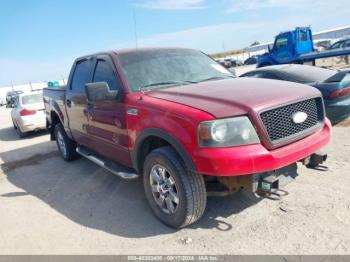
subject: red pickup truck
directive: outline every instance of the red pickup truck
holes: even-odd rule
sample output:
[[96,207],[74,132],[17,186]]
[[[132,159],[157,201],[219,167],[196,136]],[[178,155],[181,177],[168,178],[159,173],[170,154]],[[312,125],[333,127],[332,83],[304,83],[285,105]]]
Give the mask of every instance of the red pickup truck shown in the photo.
[[75,61],[66,87],[44,90],[44,100],[51,139],[56,141],[62,157],[68,162],[82,155],[116,175],[125,179],[143,178],[145,194],[154,213],[165,224],[178,228],[194,223],[201,217],[206,207],[207,189],[214,183],[222,185],[228,193],[242,188],[258,194],[267,194],[279,189],[296,177],[297,162],[301,162],[310,167],[316,167],[326,159],[326,155],[315,153],[329,142],[332,128],[325,116],[323,100],[319,91],[309,86],[287,82],[259,79],[238,79],[208,56],[199,51],[179,48],[158,48],[154,49],[138,49],[104,52],[81,57]]

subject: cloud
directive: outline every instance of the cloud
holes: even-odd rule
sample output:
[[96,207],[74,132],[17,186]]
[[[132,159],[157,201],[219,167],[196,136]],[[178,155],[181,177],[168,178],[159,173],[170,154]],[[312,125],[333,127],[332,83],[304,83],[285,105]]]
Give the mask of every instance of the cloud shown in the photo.
[[185,10],[202,9],[207,8],[206,4],[206,0],[148,0],[137,3],[136,6],[151,9],[174,10]]
[[[232,21],[239,19],[239,22],[220,23],[208,25],[203,24],[201,27],[195,27],[177,31],[147,36],[139,39],[138,43],[138,47],[166,46],[173,46],[193,48],[202,50],[209,53],[226,50],[243,48],[249,45],[256,40],[263,43],[272,41],[274,36],[282,31],[293,29],[297,26],[311,25],[314,32],[333,28],[349,24],[348,14],[350,7],[350,0],[344,0],[331,1],[327,0],[320,0],[316,2],[311,0],[269,0],[261,1],[253,0],[249,1],[243,0],[223,0],[225,10],[232,12],[241,12],[245,14],[239,17],[237,13],[226,14],[225,18],[226,22],[232,15]],[[27,83],[30,79],[32,82],[39,81],[44,81],[60,79],[62,74],[65,78],[69,73],[74,57],[63,57],[52,61],[10,60],[5,60],[0,58],[0,86],[4,85],[8,85],[13,81],[16,83]],[[210,1],[164,1],[163,4],[172,2],[175,6],[185,8],[180,4],[192,2],[192,5],[187,5],[187,8],[204,7]],[[116,44],[112,46],[100,47],[104,49],[114,49],[135,47],[135,43],[131,36],[125,43],[116,40]],[[141,3],[150,3],[150,0],[146,0]],[[274,12],[266,12],[268,8]],[[151,1],[157,3],[160,1]],[[169,4],[167,8],[171,8]]]
[[[271,40],[276,31],[284,29],[299,18],[295,18],[293,21],[287,20],[279,23],[276,30],[276,21],[263,22],[256,20],[245,21],[232,23],[225,23],[193,28],[185,30],[155,35],[138,40],[138,47],[181,47],[199,49],[208,53],[238,48],[243,48],[251,44],[255,40],[261,40],[267,37]],[[134,47],[136,43],[132,42],[126,42],[114,46],[114,48],[119,48]]]
[[224,2],[228,7],[227,12],[236,12],[249,10],[253,10],[265,8],[282,7],[287,7],[296,6],[299,4],[300,0],[286,0],[282,1],[274,0],[242,0],[238,1],[234,0],[225,0]]
[[333,8],[343,8],[349,5],[348,0],[336,0],[338,1],[320,0],[316,1],[310,0],[238,0],[223,0],[225,5],[227,6],[227,13],[232,13],[244,11],[254,11],[262,9],[277,8],[283,8],[286,10],[291,10],[295,11],[298,10],[306,15],[309,14],[311,15],[315,13],[315,11],[321,10],[325,10],[328,8],[337,10]]

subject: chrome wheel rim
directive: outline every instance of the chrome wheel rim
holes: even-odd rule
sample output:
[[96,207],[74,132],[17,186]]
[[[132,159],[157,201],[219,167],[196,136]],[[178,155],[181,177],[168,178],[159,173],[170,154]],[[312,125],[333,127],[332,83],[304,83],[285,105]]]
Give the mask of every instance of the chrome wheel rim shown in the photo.
[[64,157],[65,155],[66,157],[67,149],[66,151],[66,146],[62,135],[61,132],[58,132],[57,135],[57,139],[58,145],[60,150]]
[[176,212],[179,205],[179,200],[178,193],[175,181],[173,177],[169,171],[164,167],[158,164],[152,167],[150,174],[150,181],[151,191],[154,199],[159,208],[165,213],[170,215]]

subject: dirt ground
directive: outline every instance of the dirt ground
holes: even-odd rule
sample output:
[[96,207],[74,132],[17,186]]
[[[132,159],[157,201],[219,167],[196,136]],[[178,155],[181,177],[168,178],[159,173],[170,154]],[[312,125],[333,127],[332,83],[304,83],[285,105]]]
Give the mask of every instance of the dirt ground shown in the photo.
[[64,162],[58,155],[55,144],[49,141],[49,136],[44,133],[34,134],[25,139],[19,139],[9,117],[9,110],[1,107],[0,115],[0,254],[204,254],[350,254],[350,198],[349,194],[350,182],[350,120],[334,128],[333,141],[327,150],[329,154],[328,172],[310,170],[300,166],[299,177],[285,188],[290,194],[279,201],[264,199],[259,201],[243,191],[228,198],[209,198],[206,213],[200,221],[188,228],[177,231],[170,229],[159,222],[150,211],[144,196],[141,180],[133,181],[123,181],[85,159],[80,159],[71,163]]

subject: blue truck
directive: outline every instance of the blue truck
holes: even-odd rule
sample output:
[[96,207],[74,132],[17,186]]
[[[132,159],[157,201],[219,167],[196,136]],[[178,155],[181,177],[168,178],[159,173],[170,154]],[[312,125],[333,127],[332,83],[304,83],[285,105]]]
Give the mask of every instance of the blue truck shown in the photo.
[[337,58],[339,64],[342,59],[345,64],[349,64],[350,47],[328,50],[316,51],[314,47],[312,32],[310,27],[298,27],[294,30],[280,33],[275,38],[274,44],[272,48],[269,47],[269,52],[258,57],[257,67],[261,67],[273,65],[293,63],[314,65],[323,66],[328,66],[327,58]]

